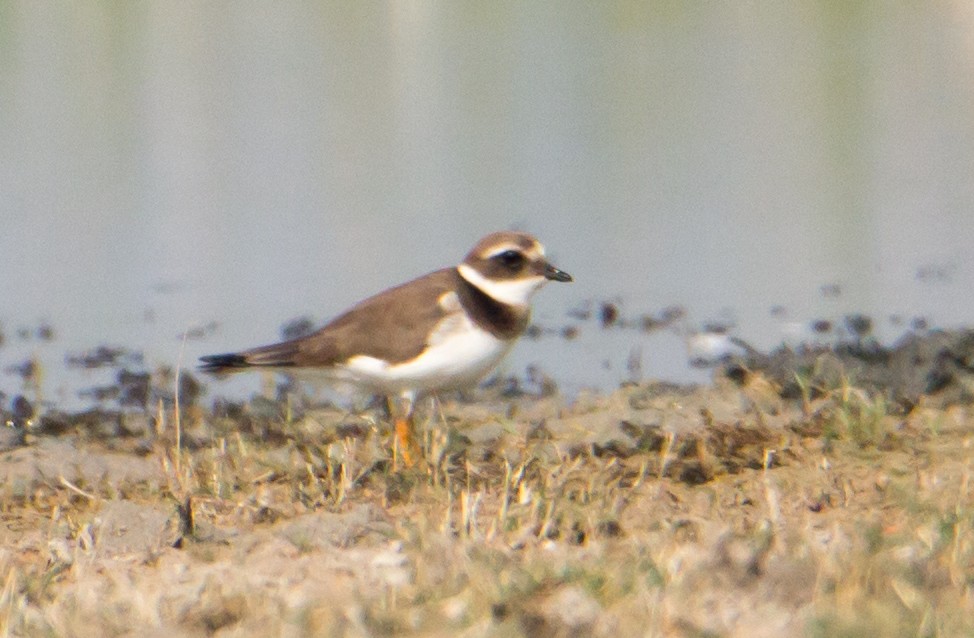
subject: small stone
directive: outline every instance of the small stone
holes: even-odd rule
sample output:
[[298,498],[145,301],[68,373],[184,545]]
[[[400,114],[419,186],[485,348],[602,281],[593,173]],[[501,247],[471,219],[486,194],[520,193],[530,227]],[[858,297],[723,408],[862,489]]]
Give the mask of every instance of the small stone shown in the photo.
[[542,605],[542,614],[550,623],[559,624],[573,632],[583,632],[594,624],[601,609],[600,605],[582,589],[577,587],[564,587],[547,599]]
[[455,596],[444,601],[442,605],[442,612],[445,617],[452,622],[458,624],[463,622],[467,618],[469,606],[467,602],[459,596]]

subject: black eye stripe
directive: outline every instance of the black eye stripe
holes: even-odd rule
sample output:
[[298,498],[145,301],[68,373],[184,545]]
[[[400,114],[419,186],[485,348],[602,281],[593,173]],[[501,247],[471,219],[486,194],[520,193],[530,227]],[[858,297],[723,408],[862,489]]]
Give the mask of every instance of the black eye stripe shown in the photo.
[[523,264],[525,260],[525,256],[520,252],[513,250],[506,250],[496,255],[492,258],[507,267],[517,267]]

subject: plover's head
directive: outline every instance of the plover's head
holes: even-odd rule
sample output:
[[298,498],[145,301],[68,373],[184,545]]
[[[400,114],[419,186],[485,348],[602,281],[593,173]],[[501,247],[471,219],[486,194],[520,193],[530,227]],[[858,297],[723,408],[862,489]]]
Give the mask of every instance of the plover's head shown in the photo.
[[569,274],[554,267],[545,258],[544,247],[531,235],[518,232],[499,232],[483,237],[458,267],[458,271],[465,280],[499,302],[513,306],[524,307],[528,305],[534,293],[548,281],[571,282],[572,278]]

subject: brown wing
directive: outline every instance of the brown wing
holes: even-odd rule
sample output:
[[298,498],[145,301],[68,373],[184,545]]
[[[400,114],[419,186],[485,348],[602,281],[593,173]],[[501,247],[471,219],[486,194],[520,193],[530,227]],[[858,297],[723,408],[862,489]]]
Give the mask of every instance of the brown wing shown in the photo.
[[366,355],[394,362],[408,360],[418,355],[425,348],[425,337],[445,314],[438,301],[442,294],[454,289],[457,275],[455,269],[443,269],[380,293],[361,302],[313,334],[297,339],[234,353],[202,357],[202,370],[210,372],[227,372],[254,366],[291,367],[330,367],[357,355]]

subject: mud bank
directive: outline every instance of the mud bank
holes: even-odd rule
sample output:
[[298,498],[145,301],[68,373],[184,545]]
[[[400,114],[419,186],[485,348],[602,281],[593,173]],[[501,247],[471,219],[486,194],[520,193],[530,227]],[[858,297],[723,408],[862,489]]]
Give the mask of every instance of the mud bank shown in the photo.
[[634,384],[607,395],[583,394],[568,403],[551,390],[527,395],[508,383],[423,408],[425,464],[394,468],[387,426],[379,410],[353,414],[331,407],[303,407],[265,400],[150,410],[94,410],[78,414],[42,413],[6,430],[16,434],[0,458],[3,523],[0,556],[0,629],[13,635],[117,634],[168,635],[636,635],[730,636],[956,634],[974,631],[974,499],[970,491],[974,422],[960,387],[966,380],[964,339],[945,337],[942,348],[925,350],[932,369],[955,370],[952,381],[927,395],[869,376],[871,359],[855,354],[855,374],[840,353],[791,353],[802,381],[763,358],[729,364],[711,387]]

